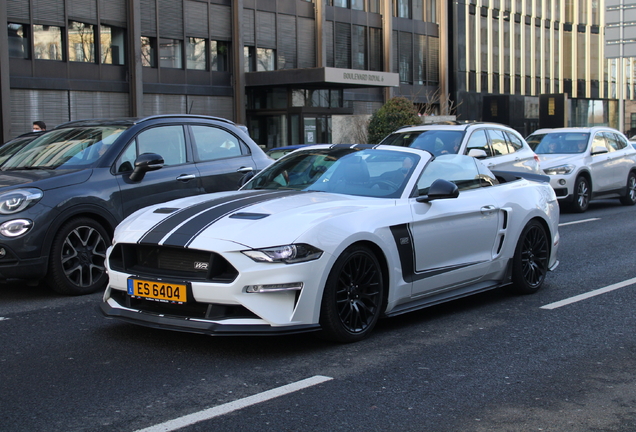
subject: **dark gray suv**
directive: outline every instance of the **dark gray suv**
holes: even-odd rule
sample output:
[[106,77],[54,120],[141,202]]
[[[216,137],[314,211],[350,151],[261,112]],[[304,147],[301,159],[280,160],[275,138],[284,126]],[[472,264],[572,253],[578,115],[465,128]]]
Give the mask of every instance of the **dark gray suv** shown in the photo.
[[145,206],[182,197],[205,193],[237,189],[243,180],[273,162],[244,131],[228,120],[204,116],[182,115],[164,115],[136,119],[75,121],[61,125],[22,147],[0,165],[0,279],[46,280],[50,287],[61,294],[78,295],[94,292],[104,288],[107,282],[104,261],[116,225],[125,217]]

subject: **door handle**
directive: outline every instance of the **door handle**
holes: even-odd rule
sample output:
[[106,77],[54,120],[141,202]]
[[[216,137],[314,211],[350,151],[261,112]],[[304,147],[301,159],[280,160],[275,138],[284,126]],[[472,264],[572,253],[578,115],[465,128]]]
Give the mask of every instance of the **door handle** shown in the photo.
[[244,173],[251,172],[255,169],[253,167],[247,166],[243,166],[239,168],[238,167],[237,172]]
[[488,205],[487,206],[483,206],[480,210],[482,214],[487,215],[489,215],[497,211],[497,208],[493,205]]
[[175,179],[178,181],[186,182],[190,180],[195,179],[196,176],[193,174],[181,174]]

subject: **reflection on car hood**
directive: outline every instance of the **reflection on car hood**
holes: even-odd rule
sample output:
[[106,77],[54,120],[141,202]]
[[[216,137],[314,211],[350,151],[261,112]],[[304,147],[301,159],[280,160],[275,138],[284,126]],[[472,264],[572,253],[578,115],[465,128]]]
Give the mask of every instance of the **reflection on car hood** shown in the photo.
[[581,154],[538,154],[540,161],[541,168],[544,169],[550,167],[571,163],[575,163],[576,160],[581,158],[584,156]]
[[0,190],[6,188],[13,188],[20,186],[36,187],[43,190],[50,190],[65,186],[82,183],[88,180],[92,173],[92,169],[70,170],[61,170],[20,170],[0,171]]
[[256,190],[218,193],[187,198],[145,208],[131,215],[118,226],[116,233],[116,241],[128,243],[159,244],[180,247],[188,247],[205,249],[210,242],[217,240],[227,240],[249,247],[273,246],[291,243],[307,230],[325,220],[341,215],[373,208],[395,205],[395,201],[390,199],[369,198],[317,192],[277,191]]

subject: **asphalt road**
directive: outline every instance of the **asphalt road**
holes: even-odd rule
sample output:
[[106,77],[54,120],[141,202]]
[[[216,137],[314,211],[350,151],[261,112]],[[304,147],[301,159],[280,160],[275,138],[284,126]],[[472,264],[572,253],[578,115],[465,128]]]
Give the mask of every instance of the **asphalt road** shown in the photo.
[[[594,203],[586,214],[562,214],[560,265],[539,293],[529,296],[513,296],[498,290],[383,321],[370,338],[357,344],[335,345],[310,336],[218,338],[149,329],[105,319],[97,310],[100,294],[82,297],[61,297],[42,287],[29,287],[18,284],[0,285],[0,431],[137,431],[148,427],[150,431],[504,431],[636,431],[636,283],[635,249],[636,207],[622,207],[612,200]],[[626,286],[554,309],[541,307],[628,280]],[[175,423],[162,424],[179,418],[181,428],[171,428]]]

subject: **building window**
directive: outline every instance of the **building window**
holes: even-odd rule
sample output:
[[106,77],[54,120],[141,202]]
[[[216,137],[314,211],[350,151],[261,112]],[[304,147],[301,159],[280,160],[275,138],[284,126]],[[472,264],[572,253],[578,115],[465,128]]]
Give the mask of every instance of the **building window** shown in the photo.
[[63,60],[62,49],[62,28],[60,27],[44,25],[33,25],[34,55],[34,59],[56,60],[60,61]]
[[210,45],[211,67],[211,71],[225,72],[229,71],[229,60],[230,46],[229,42],[223,41],[211,41]]
[[257,71],[271,71],[275,70],[275,49],[259,48],[256,50],[257,56]]
[[366,57],[366,50],[367,44],[366,31],[366,27],[357,25],[352,25],[352,42],[351,46],[352,54],[352,68],[357,69],[366,70],[367,66]]
[[397,0],[394,4],[395,6],[394,15],[401,18],[411,18],[411,3],[410,5],[411,0]]
[[206,70],[207,58],[206,40],[202,38],[189,37],[187,42],[186,51],[186,65],[187,69],[202,70]]
[[382,29],[378,28],[369,28],[369,70],[374,71],[383,71],[382,34]]
[[82,62],[86,62],[90,63],[95,62],[95,30],[93,25],[84,23],[71,21],[69,24],[68,31],[69,61]]
[[631,117],[630,124],[630,128],[632,129],[636,129],[636,113],[631,113],[630,116]]
[[16,58],[29,59],[29,53],[28,26],[22,24],[12,23],[8,23],[8,35],[9,57]]
[[146,67],[150,67],[157,68],[157,58],[156,54],[157,50],[156,45],[156,38],[141,36],[141,58],[142,66]]
[[125,29],[117,27],[113,27],[105,25],[100,25],[100,32],[101,60],[102,64],[125,65]]
[[175,39],[167,39],[159,38],[159,66],[163,68],[172,68],[181,69],[183,64],[182,61],[182,41]]
[[248,46],[244,46],[244,71],[247,72],[252,72],[256,70],[255,63],[255,47]]
[[332,5],[338,7],[347,8],[357,10],[364,10],[364,0],[333,0]]
[[412,74],[413,59],[412,34],[405,32],[399,32],[398,51],[398,70],[401,83],[408,84],[413,84],[413,72]]

